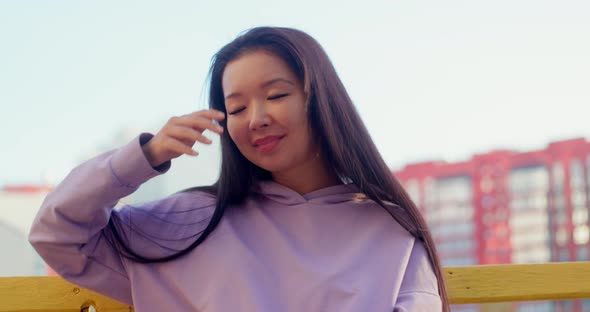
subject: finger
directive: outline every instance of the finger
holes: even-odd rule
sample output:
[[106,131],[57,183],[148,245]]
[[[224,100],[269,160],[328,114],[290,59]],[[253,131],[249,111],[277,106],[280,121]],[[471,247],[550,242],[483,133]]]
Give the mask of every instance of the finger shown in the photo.
[[184,140],[178,140],[187,146],[191,146],[189,147],[194,148],[195,141],[194,143],[194,141]]
[[193,156],[197,156],[198,152],[194,150],[189,146],[178,140],[173,138],[169,138],[166,142],[166,149],[170,152],[176,155],[175,157],[185,154]]
[[201,132],[197,131],[192,128],[184,126],[170,126],[167,130],[167,135],[181,141],[185,143],[189,146],[193,146],[196,141],[206,144],[211,144],[212,142],[211,140],[204,136]]
[[217,110],[212,109],[208,110],[203,110],[191,113],[190,115],[199,116],[204,117],[208,119],[213,119],[219,121],[225,119],[225,113],[222,113],[224,112]]
[[175,125],[180,125],[192,128],[200,132],[202,132],[207,129],[215,133],[220,134],[224,132],[223,127],[217,124],[211,119],[202,116],[190,114],[173,120],[172,123]]

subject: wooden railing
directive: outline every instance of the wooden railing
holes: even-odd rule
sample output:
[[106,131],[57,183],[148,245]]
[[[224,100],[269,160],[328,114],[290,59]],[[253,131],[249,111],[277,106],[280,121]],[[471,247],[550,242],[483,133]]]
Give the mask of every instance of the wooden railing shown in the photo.
[[[565,263],[530,264],[524,265],[486,265],[445,268],[445,276],[451,303],[456,304],[463,304],[520,301],[576,299],[583,298],[590,298],[590,262],[571,262]],[[8,277],[0,278],[0,312],[75,312],[84,311],[113,312],[134,311],[131,307],[70,283],[58,277]]]

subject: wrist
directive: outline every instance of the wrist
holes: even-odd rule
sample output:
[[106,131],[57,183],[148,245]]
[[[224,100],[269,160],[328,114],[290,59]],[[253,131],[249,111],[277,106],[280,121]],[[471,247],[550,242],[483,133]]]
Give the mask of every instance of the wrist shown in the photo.
[[142,150],[143,153],[146,159],[152,168],[154,168],[161,164],[157,164],[155,159],[154,158],[150,147],[151,147],[150,141],[149,141],[141,146]]

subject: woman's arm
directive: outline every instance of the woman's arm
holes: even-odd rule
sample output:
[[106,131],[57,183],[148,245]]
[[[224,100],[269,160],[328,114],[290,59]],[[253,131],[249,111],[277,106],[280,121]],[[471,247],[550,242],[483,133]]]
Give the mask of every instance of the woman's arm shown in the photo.
[[[33,224],[29,237],[29,241],[46,262],[63,277],[73,282],[112,297],[128,304],[132,303],[130,284],[124,260],[107,239],[112,232],[112,228],[107,228],[110,219],[117,230],[130,231],[122,235],[125,245],[132,245],[130,237],[135,236],[139,240],[133,240],[133,245],[149,244],[151,240],[141,239],[141,235],[133,235],[134,229],[150,228],[156,232],[164,231],[167,236],[178,236],[175,231],[167,231],[166,228],[178,228],[183,231],[182,223],[162,221],[168,225],[148,223],[152,220],[162,220],[158,217],[150,218],[150,210],[154,208],[166,211],[184,202],[176,197],[171,197],[169,201],[159,201],[149,207],[127,207],[119,213],[111,214],[113,208],[120,199],[132,193],[143,183],[151,178],[168,170],[171,160],[185,154],[196,156],[193,146],[197,141],[209,145],[212,141],[203,136],[202,132],[207,129],[220,135],[224,129],[214,122],[225,119],[224,113],[213,110],[203,110],[178,117],[171,117],[155,136],[144,134],[120,149],[103,154],[75,168],[55,190],[47,196]],[[198,202],[205,205],[190,209],[196,213],[192,218],[202,217],[201,224],[208,219],[208,209],[201,209],[213,206],[205,201],[191,199],[187,201],[193,205]],[[175,245],[183,246],[195,234],[183,239],[177,239]],[[164,245],[154,248],[148,248],[149,252],[171,249]]]
[[399,294],[393,310],[395,312],[429,312],[442,311],[442,304],[438,292],[438,287],[436,275],[435,275],[427,253],[422,243],[416,240],[414,244],[404,276]]
[[29,236],[29,241],[46,262],[59,274],[72,282],[97,291],[131,305],[132,300],[129,282],[124,263],[118,252],[107,242],[102,232],[107,225],[111,216],[111,211],[120,199],[132,193],[144,182],[166,171],[170,167],[170,162],[165,163],[159,171],[152,169],[143,153],[141,145],[152,137],[148,134],[143,134],[120,149],[105,153],[78,166],[45,199],[34,221]]

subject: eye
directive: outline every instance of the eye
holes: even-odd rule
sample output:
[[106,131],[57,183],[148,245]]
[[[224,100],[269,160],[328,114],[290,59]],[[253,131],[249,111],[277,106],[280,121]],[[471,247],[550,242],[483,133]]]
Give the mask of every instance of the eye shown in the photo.
[[241,107],[241,108],[235,110],[231,112],[229,112],[230,115],[234,115],[239,113],[243,111],[244,109],[245,111],[245,107]]
[[285,93],[283,94],[279,94],[271,96],[268,97],[267,100],[276,100],[287,96],[290,94]]

